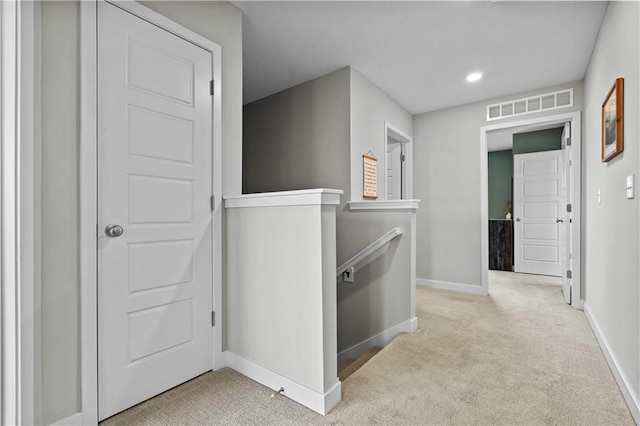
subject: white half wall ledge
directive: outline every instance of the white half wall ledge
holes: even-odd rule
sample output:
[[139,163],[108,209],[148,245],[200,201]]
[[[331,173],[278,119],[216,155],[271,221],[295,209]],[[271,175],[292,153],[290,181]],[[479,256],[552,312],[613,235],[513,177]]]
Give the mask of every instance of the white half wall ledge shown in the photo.
[[379,200],[371,201],[373,200],[351,201],[347,202],[347,207],[349,211],[417,211],[421,200],[415,199],[406,199],[404,200]]
[[271,192],[248,194],[224,197],[225,208],[269,207],[286,206],[319,205],[338,205],[343,191],[338,189],[318,188],[316,189]]
[[357,358],[371,348],[375,346],[379,346],[383,347],[387,345],[401,333],[414,333],[418,328],[418,320],[416,316],[414,318],[406,320],[391,327],[345,350],[341,351],[338,355],[338,364],[339,364],[351,358]]
[[628,379],[622,370],[619,363],[608,342],[602,333],[600,328],[589,307],[586,302],[583,303],[584,313],[601,349],[618,385],[636,424],[640,424],[640,402],[637,396],[633,391]]
[[464,293],[480,295],[489,295],[481,285],[475,285],[449,282],[426,279],[420,278],[416,278],[416,285],[418,286],[431,288],[443,290],[446,290]]
[[271,370],[265,368],[251,361],[241,357],[227,350],[225,354],[228,367],[265,386],[277,392],[281,388],[285,388],[281,394],[303,405],[324,416],[330,412],[341,400],[341,383],[336,377],[336,382],[326,393],[322,394],[312,390]]

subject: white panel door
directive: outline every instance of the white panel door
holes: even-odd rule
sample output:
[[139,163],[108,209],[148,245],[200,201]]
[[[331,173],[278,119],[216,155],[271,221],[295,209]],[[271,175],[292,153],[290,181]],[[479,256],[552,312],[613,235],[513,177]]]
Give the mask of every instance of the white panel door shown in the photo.
[[387,200],[397,200],[401,199],[401,180],[402,176],[401,171],[401,156],[402,144],[398,143],[388,143],[386,157],[386,176],[387,182],[386,186],[387,196]]
[[571,187],[572,163],[572,147],[570,143],[571,131],[571,123],[565,123],[562,138],[563,164],[562,196],[561,231],[561,263],[562,285],[564,299],[566,303],[571,304],[571,290],[572,280],[567,272],[572,270],[572,257],[571,242],[572,222],[571,213],[565,206],[571,203]]
[[562,150],[557,150],[514,155],[514,192],[515,240],[514,250],[515,254],[514,265],[516,272],[561,276],[561,236],[562,164]]
[[[99,1],[98,18],[98,347],[99,418],[103,419],[212,369],[212,217],[210,203],[212,189],[212,101],[209,91],[212,69],[211,53],[110,4]],[[106,230],[109,225],[121,226],[124,234],[108,236]]]

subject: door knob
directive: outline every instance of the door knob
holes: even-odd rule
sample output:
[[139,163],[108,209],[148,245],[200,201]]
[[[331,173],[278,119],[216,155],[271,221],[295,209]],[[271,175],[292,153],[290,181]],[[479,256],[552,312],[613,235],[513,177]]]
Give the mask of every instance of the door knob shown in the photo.
[[109,224],[105,229],[105,231],[106,235],[113,238],[120,237],[124,232],[123,227],[119,225],[115,224]]
[[562,219],[558,218],[557,220],[556,218],[556,223],[562,223],[565,221]]
[[515,220],[519,222],[520,220],[521,222],[521,220],[518,216]]

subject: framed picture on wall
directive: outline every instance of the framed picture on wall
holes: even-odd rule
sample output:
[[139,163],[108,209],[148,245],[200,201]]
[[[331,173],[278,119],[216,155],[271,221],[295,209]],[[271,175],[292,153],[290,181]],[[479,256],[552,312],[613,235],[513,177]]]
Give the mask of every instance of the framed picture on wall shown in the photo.
[[367,155],[363,155],[363,198],[368,199],[377,199],[377,159],[371,156]]
[[624,118],[624,78],[617,78],[607,95],[602,105],[602,162],[607,162],[624,150],[624,128],[623,124]]

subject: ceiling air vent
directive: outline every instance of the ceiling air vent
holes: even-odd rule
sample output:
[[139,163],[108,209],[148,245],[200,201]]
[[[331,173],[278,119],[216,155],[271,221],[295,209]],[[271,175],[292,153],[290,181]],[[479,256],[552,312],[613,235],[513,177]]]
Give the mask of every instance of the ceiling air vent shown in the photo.
[[495,120],[508,117],[517,116],[534,113],[542,111],[546,111],[573,106],[573,88],[565,90],[543,94],[525,98],[513,100],[487,106],[487,121]]

